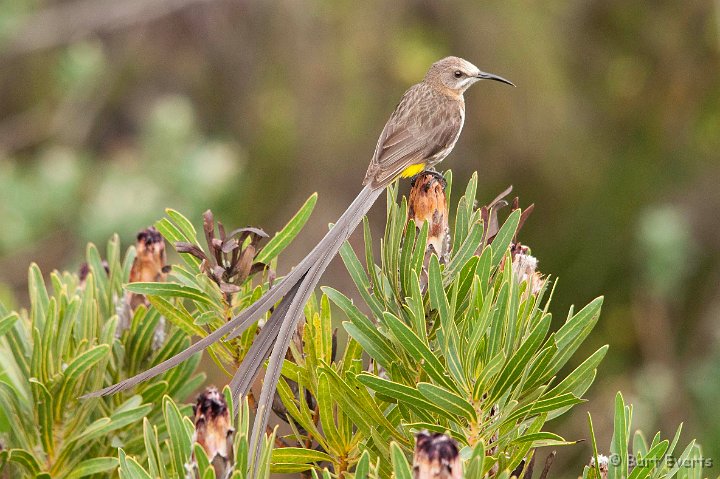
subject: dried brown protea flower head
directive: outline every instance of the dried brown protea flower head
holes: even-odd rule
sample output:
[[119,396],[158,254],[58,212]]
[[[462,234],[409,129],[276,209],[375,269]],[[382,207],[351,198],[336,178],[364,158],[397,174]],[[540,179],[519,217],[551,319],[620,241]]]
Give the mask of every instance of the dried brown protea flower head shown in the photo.
[[[171,267],[166,264],[166,255],[165,242],[162,235],[152,226],[137,233],[136,247],[136,253],[129,275],[129,283],[142,282],[164,282]],[[116,304],[119,321],[116,333],[119,336],[130,327],[131,320],[133,313],[140,305],[149,306],[147,299],[144,295],[130,292],[126,293]],[[154,332],[152,347],[155,351],[162,345],[165,339],[165,318],[161,317]]]
[[[492,243],[500,228],[500,224],[498,218],[498,214],[499,210],[511,204],[511,212],[519,208],[519,198],[515,197],[510,204],[505,198],[512,192],[512,186],[510,186],[487,205],[480,208],[481,216],[484,225],[483,240],[479,253],[485,245]],[[523,209],[516,232],[515,242],[517,238],[517,234],[522,228],[525,222],[532,212],[534,208],[534,203]]]
[[139,232],[137,236],[136,247],[136,255],[130,273],[129,282],[158,282],[164,280],[167,272],[165,243],[163,237],[153,226]]
[[[129,283],[140,282],[161,282],[165,281],[169,269],[166,263],[166,255],[165,242],[162,235],[152,226],[139,232],[137,236],[136,247],[136,256],[133,262],[129,277]],[[133,311],[141,304],[147,305],[145,295],[130,293],[128,300],[128,304]]]
[[447,183],[443,176],[436,172],[427,171],[413,177],[408,206],[408,221],[413,220],[419,230],[425,222],[429,222],[429,232],[427,244],[427,251],[436,254],[442,262],[449,255],[450,243],[450,238],[448,220],[448,206],[445,191]]
[[217,478],[224,478],[232,471],[234,463],[233,441],[234,433],[228,407],[223,394],[213,387],[209,387],[198,396],[196,403],[193,407],[194,413],[195,432],[193,438],[193,442],[197,442],[205,451],[209,460],[213,465]]
[[[236,229],[226,234],[223,224],[219,221],[215,221],[212,211],[208,210],[203,215],[204,221],[203,226],[209,251],[208,255],[197,245],[185,242],[176,242],[175,247],[178,252],[191,254],[202,261],[201,268],[206,275],[216,282],[225,295],[226,302],[230,303],[231,295],[239,291],[240,286],[247,278],[256,273],[269,268],[264,263],[254,261],[261,249],[259,245],[268,235],[261,229],[249,227]],[[272,280],[272,271],[269,278]]]
[[463,476],[458,444],[454,439],[447,435],[438,433],[429,433],[425,431],[417,434],[413,462],[413,471],[414,479],[461,479]]

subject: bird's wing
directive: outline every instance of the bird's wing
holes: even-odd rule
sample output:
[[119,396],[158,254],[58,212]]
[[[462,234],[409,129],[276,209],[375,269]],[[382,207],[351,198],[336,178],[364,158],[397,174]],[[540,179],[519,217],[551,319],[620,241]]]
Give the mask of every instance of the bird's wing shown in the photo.
[[380,136],[365,180],[378,187],[385,186],[396,178],[407,168],[413,165],[425,163],[436,154],[451,144],[457,133],[459,126],[456,120],[459,116],[459,111],[454,103],[440,101],[426,88],[417,85],[406,92],[385,126]]

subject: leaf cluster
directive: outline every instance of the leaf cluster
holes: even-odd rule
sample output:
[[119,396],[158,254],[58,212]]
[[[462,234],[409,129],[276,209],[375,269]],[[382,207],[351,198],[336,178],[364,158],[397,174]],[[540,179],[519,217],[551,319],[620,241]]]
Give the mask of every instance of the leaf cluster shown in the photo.
[[[340,253],[369,314],[338,290],[326,287],[319,302],[311,301],[305,310],[307,321],[299,347],[292,348],[292,359],[285,362],[278,392],[294,431],[289,439],[313,451],[312,457],[296,454],[294,463],[274,464],[275,470],[289,473],[326,465],[337,475],[358,467],[363,452],[367,452],[382,477],[388,477],[394,464],[392,446],[406,453],[412,450],[414,433],[421,430],[448,432],[466,448],[466,468],[480,477],[495,469],[511,471],[537,447],[572,443],[543,429],[545,422],[564,413],[578,403],[595,378],[596,369],[608,349],[601,347],[564,378],[558,377],[559,372],[591,332],[599,316],[602,298],[596,299],[576,313],[571,311],[560,330],[550,333],[551,318],[544,290],[532,295],[526,282],[519,282],[512,268],[509,250],[523,212],[511,212],[489,246],[480,210],[475,208],[476,177],[472,178],[455,214],[454,247],[446,265],[433,255],[424,266],[428,226],[416,229],[406,224],[407,201],[395,201],[396,191],[389,191],[387,225],[380,247],[380,264],[376,264],[368,222],[364,226],[365,246],[363,263],[347,243]],[[330,302],[346,316],[343,326],[350,336],[339,359],[334,357]],[[421,275],[425,269],[428,279],[427,289],[422,287]]]
[[116,469],[116,447],[121,446],[140,455],[144,451],[140,422],[142,418],[157,418],[162,412],[154,404],[164,396],[182,399],[204,382],[204,374],[193,374],[201,357],[197,356],[181,366],[143,385],[133,393],[123,393],[103,399],[79,400],[79,395],[101,388],[158,363],[189,346],[190,336],[182,329],[170,327],[162,345],[154,345],[154,332],[161,318],[159,310],[142,306],[135,310],[127,330],[119,330],[117,311],[122,309],[123,294],[122,285],[127,279],[136,251],[130,247],[121,264],[119,240],[114,236],[108,243],[105,263],[96,247],[91,244],[87,250],[88,275],[82,279],[77,274],[52,272],[49,289],[38,266],[33,264],[28,271],[30,309],[10,312],[0,305],[0,414],[6,426],[2,432],[8,448],[0,452],[0,470],[6,467],[15,474],[31,477],[78,478]]
[[[143,438],[147,453],[147,468],[134,458],[127,455],[122,448],[119,452],[119,474],[121,479],[148,479],[159,478],[164,479],[190,477],[201,479],[216,479],[216,473],[203,447],[193,441],[195,429],[193,422],[183,414],[172,399],[166,396],[163,400],[163,419],[159,425],[154,425],[146,418],[143,424]],[[250,410],[246,397],[238,412],[238,426],[233,442],[235,465],[231,475],[225,476],[229,479],[244,479],[251,476],[249,472],[255,467],[254,459],[249,453],[250,447]],[[257,479],[269,479],[272,447],[274,436],[272,435],[265,439],[257,465]],[[229,411],[230,417],[235,417],[230,389],[226,387],[223,392]],[[165,441],[159,440],[161,430],[169,431]]]
[[[193,336],[203,337],[224,323],[236,308],[242,309],[261,295],[268,286],[265,282],[255,287],[248,277],[233,295],[231,304],[221,287],[202,270],[200,260],[192,254],[182,254],[183,263],[173,266],[167,282],[127,283],[136,253],[134,246],[128,249],[122,260],[119,241],[116,235],[108,243],[105,262],[96,246],[88,245],[86,274],[52,272],[48,288],[38,266],[32,265],[29,271],[30,310],[10,311],[0,305],[0,471],[28,477],[77,478],[115,470],[118,465],[155,457],[163,464],[167,456],[147,445],[165,441],[173,459],[186,452],[176,431],[168,429],[170,418],[187,416],[190,407],[174,402],[184,400],[204,382],[205,374],[194,374],[202,356],[198,353],[177,367],[137,387],[133,393],[124,392],[100,399],[77,400],[79,396],[108,386],[162,362],[188,347]],[[314,194],[287,225],[253,256],[256,261],[270,265],[303,227],[317,200]],[[155,224],[166,240],[199,246],[194,227],[184,216],[173,210],[167,210],[167,216]],[[254,336],[254,329],[232,343],[221,343],[210,349],[210,356],[223,368],[242,359]],[[142,305],[130,312],[126,328],[118,318],[127,315],[126,293],[144,294],[150,307]],[[172,477],[182,477],[184,473],[176,460],[166,472]],[[164,331],[162,344],[157,344],[157,328]],[[152,431],[142,421],[158,424]]]
[[713,465],[711,459],[704,457],[700,446],[694,439],[683,449],[679,456],[673,456],[678,446],[683,427],[681,423],[671,441],[662,438],[658,431],[649,443],[642,431],[631,433],[633,406],[625,403],[622,393],[618,392],[615,398],[613,421],[614,430],[609,450],[610,457],[599,455],[592,419],[588,412],[588,419],[593,450],[593,457],[590,465],[585,467],[582,474],[583,479],[595,479],[599,478],[614,479],[626,478],[631,479],[700,479],[706,476],[707,470]]

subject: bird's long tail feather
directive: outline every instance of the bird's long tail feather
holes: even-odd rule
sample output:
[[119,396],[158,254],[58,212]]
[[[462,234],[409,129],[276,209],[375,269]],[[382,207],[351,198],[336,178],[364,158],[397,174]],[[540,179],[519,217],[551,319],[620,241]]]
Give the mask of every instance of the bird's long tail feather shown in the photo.
[[[367,189],[369,193],[363,202],[358,203],[356,209],[347,209],[347,215],[342,216],[348,220],[334,226],[325,238],[330,238],[324,249],[319,251],[310,269],[302,279],[298,289],[285,296],[277,309],[283,309],[284,316],[279,315],[272,325],[267,324],[263,327],[280,328],[276,336],[275,330],[268,336],[274,343],[264,379],[261,395],[258,402],[257,415],[254,423],[251,441],[251,449],[258,458],[261,441],[266,429],[273,399],[286,351],[299,321],[303,317],[303,307],[313,292],[323,273],[337,253],[342,245],[349,237],[377,198],[382,193],[382,189]],[[246,357],[233,380],[233,384],[243,388],[233,389],[234,394],[246,394],[252,380],[258,372],[262,362]],[[269,351],[269,344],[259,344],[258,351]],[[286,314],[285,309],[289,302]]]
[[[337,233],[341,230],[353,229],[359,223],[358,214],[361,210],[360,219],[364,215],[382,190],[366,186],[358,195],[348,208],[338,220],[335,226],[290,273],[254,303],[229,321],[224,325],[179,353],[157,365],[137,375],[105,388],[82,396],[82,398],[87,398],[107,395],[130,388],[143,381],[163,373],[187,359],[194,354],[205,349],[229,333],[228,339],[232,339],[240,334],[269,309],[282,297],[296,297],[289,293],[302,284],[307,273],[337,239]],[[259,346],[253,353],[261,353],[260,357],[266,357],[269,347],[262,353]],[[266,334],[272,342],[270,335],[272,328]]]
[[279,332],[282,320],[286,315],[294,298],[298,290],[302,286],[302,281],[298,281],[288,293],[284,296],[282,301],[275,309],[253,342],[243,361],[237,370],[230,384],[234,403],[237,404],[240,396],[247,395],[253,382],[263,363],[270,353],[270,352]]
[[[249,350],[230,384],[234,399],[247,394],[254,379],[268,355],[280,331],[281,326],[287,322],[288,310],[297,295],[300,306],[304,306],[322,274],[345,240],[349,237],[382,190],[370,190],[374,194],[367,196],[363,194],[362,201],[355,201],[338,222],[332,228],[323,240],[323,248],[317,248],[307,257],[311,262],[313,266],[291,289],[286,295],[265,324]],[[295,328],[301,315],[298,314],[293,323]],[[237,331],[230,334],[230,337],[236,336]],[[290,343],[288,339],[288,345],[281,349],[285,351]],[[299,289],[303,291],[298,295]]]

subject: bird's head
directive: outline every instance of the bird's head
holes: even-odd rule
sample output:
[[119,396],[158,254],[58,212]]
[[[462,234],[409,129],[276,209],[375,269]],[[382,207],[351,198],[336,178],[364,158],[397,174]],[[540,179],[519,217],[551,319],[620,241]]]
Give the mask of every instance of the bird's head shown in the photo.
[[425,81],[435,86],[440,86],[448,89],[457,94],[461,94],[477,81],[487,79],[499,81],[514,86],[510,81],[497,75],[484,72],[471,63],[461,58],[451,56],[442,59],[436,62],[431,66],[426,75]]

